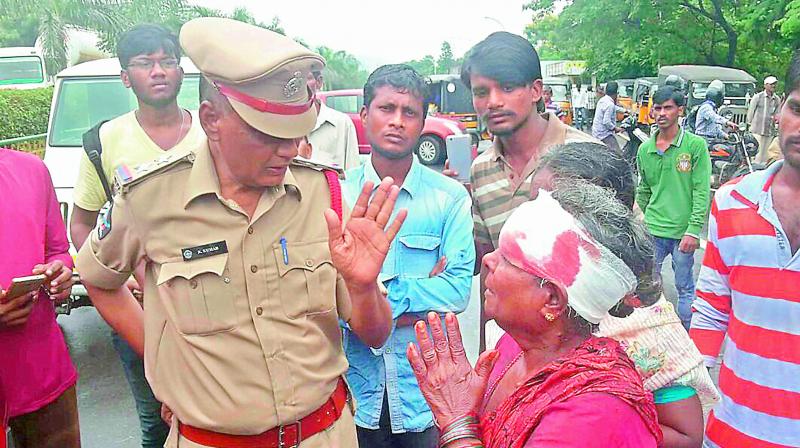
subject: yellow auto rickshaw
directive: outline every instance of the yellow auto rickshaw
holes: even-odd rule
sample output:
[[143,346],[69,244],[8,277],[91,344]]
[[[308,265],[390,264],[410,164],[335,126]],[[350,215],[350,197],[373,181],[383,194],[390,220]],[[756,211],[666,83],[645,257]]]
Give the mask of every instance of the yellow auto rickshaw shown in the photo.
[[652,95],[658,87],[657,83],[658,77],[644,77],[642,78],[637,78],[634,83],[632,97],[634,101],[633,112],[637,118],[637,125],[641,127],[645,127],[649,128],[654,122],[650,115],[650,111],[652,104]]
[[543,82],[544,86],[551,86],[553,93],[553,101],[557,103],[566,114],[563,121],[570,126],[573,122],[572,105],[572,100],[571,93],[572,85],[570,79],[558,78],[544,78]]
[[461,80],[459,76],[454,74],[429,75],[428,79],[430,92],[429,115],[461,122],[465,127],[467,132],[473,136],[473,143],[477,143],[482,139],[491,137],[480,129],[478,118],[473,106],[471,92]]

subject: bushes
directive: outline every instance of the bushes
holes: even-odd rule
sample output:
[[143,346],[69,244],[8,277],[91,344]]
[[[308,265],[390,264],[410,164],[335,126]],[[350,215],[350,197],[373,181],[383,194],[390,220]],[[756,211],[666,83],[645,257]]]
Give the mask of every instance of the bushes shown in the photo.
[[48,119],[53,91],[52,87],[24,90],[9,89],[0,91],[0,140],[39,134],[47,132]]

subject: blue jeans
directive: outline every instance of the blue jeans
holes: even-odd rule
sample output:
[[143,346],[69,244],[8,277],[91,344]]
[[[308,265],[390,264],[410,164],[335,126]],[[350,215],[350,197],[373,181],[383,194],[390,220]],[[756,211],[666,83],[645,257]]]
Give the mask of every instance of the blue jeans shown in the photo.
[[692,316],[691,307],[695,297],[695,282],[693,276],[694,252],[690,253],[686,253],[679,250],[680,240],[654,236],[655,248],[655,258],[654,275],[656,279],[661,280],[661,272],[664,261],[667,255],[672,255],[672,266],[675,277],[675,283],[678,295],[678,300],[677,313],[684,327],[688,330],[690,325]]
[[142,443],[142,448],[163,448],[170,429],[161,418],[160,411],[161,405],[156,399],[145,377],[143,360],[137,355],[130,345],[115,332],[112,332],[112,339],[114,347],[120,358],[124,372],[135,402],[140,424]]
[[587,109],[583,107],[574,107],[575,118],[574,122],[577,129],[583,130],[585,125],[587,122]]

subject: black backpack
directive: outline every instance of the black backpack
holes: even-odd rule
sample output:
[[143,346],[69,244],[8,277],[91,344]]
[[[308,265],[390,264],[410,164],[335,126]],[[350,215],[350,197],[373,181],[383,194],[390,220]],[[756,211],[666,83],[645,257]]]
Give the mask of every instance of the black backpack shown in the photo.
[[695,133],[696,123],[698,111],[701,106],[694,106],[684,120],[684,129],[689,132]]
[[83,148],[89,159],[95,168],[109,203],[113,201],[113,194],[108,180],[103,170],[101,157],[102,153],[102,145],[99,135],[100,127],[109,120],[104,120],[99,122],[82,135]]

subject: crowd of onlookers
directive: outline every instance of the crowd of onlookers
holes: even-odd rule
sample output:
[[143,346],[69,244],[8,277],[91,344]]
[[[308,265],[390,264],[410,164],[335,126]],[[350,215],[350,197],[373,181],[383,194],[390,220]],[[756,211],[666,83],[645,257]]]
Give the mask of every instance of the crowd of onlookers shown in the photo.
[[[380,66],[367,79],[360,116],[372,153],[362,164],[356,156],[353,122],[314,98],[324,84],[324,59],[294,41],[270,31],[230,20],[206,18],[188,22],[177,36],[157,25],[138,25],[123,36],[117,47],[122,83],[136,94],[137,109],[92,129],[101,155],[83,157],[70,220],[70,238],[79,251],[74,267],[62,213],[46,168],[35,156],[0,148],[0,286],[33,273],[47,278],[41,289],[14,297],[0,289],[0,410],[17,448],[80,447],[78,415],[75,368],[55,319],[54,304],[69,295],[75,266],[99,314],[109,323],[141,423],[142,447],[637,447],[800,446],[800,399],[796,382],[800,353],[800,208],[800,53],[794,55],[785,80],[786,100],[774,102],[774,77],[751,102],[752,130],[766,143],[774,119],[783,160],[728,183],[710,196],[711,163],[706,141],[681,125],[686,99],[681,90],[665,85],[652,95],[654,130],[635,155],[637,176],[617,143],[617,83],[572,94],[576,127],[565,125],[543,81],[538,53],[525,38],[504,31],[489,35],[466,54],[460,75],[494,143],[474,160],[466,188],[449,168],[441,174],[421,165],[414,154],[426,116],[427,83],[413,68],[401,64]],[[474,276],[480,275],[482,351],[474,368],[467,360],[456,315],[466,309]],[[183,53],[202,71],[199,111],[179,108]],[[665,299],[660,271],[669,256],[675,276],[677,307]],[[704,249],[699,279],[692,274],[696,250]],[[724,343],[717,387],[711,377]]]

